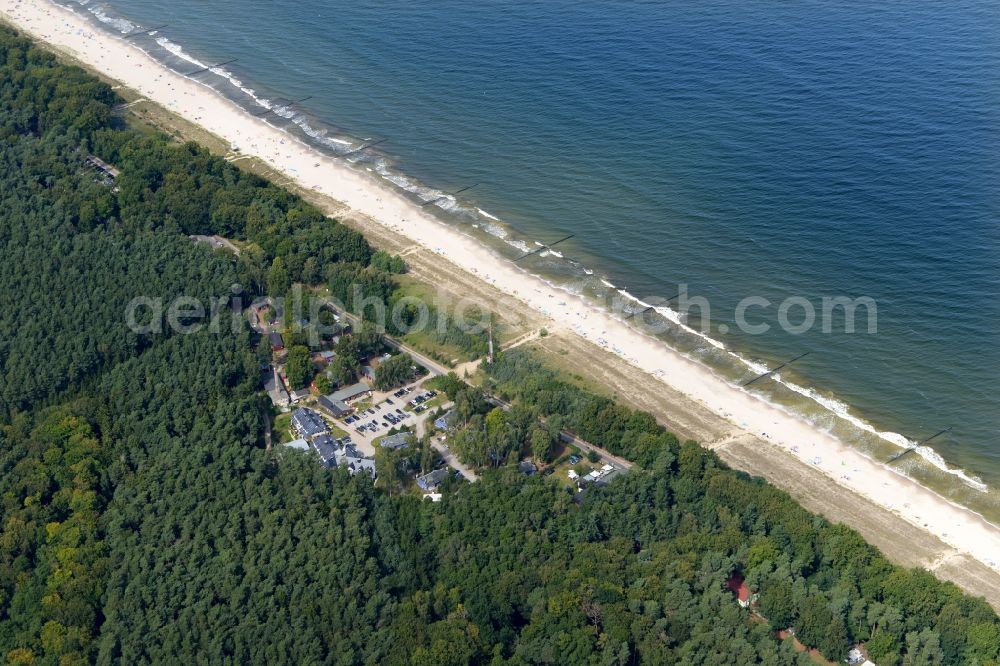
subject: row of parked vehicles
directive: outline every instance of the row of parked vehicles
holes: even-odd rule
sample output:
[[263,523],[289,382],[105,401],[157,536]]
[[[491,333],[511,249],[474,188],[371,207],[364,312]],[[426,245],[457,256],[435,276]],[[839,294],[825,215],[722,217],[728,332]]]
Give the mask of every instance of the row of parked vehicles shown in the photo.
[[437,395],[436,390],[429,390],[418,395],[409,401],[409,403],[416,413],[420,413],[426,410],[427,408],[423,403],[431,399]]
[[[389,428],[403,422],[407,416],[403,410],[394,407],[395,403],[389,397],[383,402],[346,418],[344,423],[352,425],[357,423],[354,430],[358,433],[367,432],[375,433],[382,428]],[[399,396],[399,391],[395,395]]]

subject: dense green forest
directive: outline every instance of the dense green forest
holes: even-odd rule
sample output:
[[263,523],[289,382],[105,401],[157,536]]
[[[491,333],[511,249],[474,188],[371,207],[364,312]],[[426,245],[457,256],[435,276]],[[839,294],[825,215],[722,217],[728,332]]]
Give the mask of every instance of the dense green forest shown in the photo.
[[[501,447],[548,445],[535,422],[540,415],[640,464],[628,475],[576,498],[545,477],[526,477],[502,463],[437,503],[386,491],[365,476],[325,469],[308,456],[264,448],[266,400],[259,391],[260,361],[248,326],[204,327],[190,334],[130,332],[123,314],[134,297],[230,297],[237,282],[250,293],[284,294],[297,282],[343,289],[356,277],[384,287],[383,298],[394,299],[393,275],[403,268],[301,200],[192,146],[127,129],[109,111],[116,101],[109,87],[0,28],[0,198],[0,624],[0,656],[14,664],[140,663],[461,664],[810,664],[810,658],[774,633],[792,625],[803,642],[840,661],[852,641],[864,641],[877,664],[997,664],[1000,622],[988,605],[921,571],[896,568],[852,531],[808,514],[781,491],[729,469],[695,443],[680,443],[651,419],[570,385],[526,353],[506,353],[491,368],[487,387],[517,404],[508,417],[493,416],[481,393],[452,378],[447,384],[467,423],[482,418]],[[738,571],[760,595],[756,613],[738,606],[725,583]],[[186,238],[197,233],[228,235],[244,247],[238,259]],[[93,153],[122,171],[113,186],[84,164]]]

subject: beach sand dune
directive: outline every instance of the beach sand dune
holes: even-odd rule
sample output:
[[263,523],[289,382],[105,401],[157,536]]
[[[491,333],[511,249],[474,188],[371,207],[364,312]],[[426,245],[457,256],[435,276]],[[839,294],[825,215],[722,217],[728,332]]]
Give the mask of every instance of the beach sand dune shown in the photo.
[[[577,337],[571,345],[638,373],[643,379],[617,389],[632,404],[645,399],[629,395],[641,391],[661,392],[676,405],[683,400],[690,406],[671,426],[707,442],[735,466],[765,477],[788,490],[808,507],[850,524],[901,563],[931,566],[976,594],[997,594],[1000,569],[1000,530],[973,512],[951,502],[788,413],[723,380],[704,367],[624,324],[586,301],[550,286],[437,220],[372,177],[323,156],[290,135],[250,115],[209,88],[169,71],[130,43],[99,30],[70,11],[39,0],[0,0],[0,10],[8,22],[201,127],[292,178],[301,188],[343,203],[355,219],[370,221],[424,249],[413,254],[434,257],[436,264],[480,289],[494,288],[531,314],[530,323],[541,322],[564,338]],[[962,562],[974,562],[979,583],[962,580]],[[592,343],[600,338],[607,341],[607,350]],[[1000,598],[989,599],[1000,608]],[[918,536],[922,543],[907,544]]]

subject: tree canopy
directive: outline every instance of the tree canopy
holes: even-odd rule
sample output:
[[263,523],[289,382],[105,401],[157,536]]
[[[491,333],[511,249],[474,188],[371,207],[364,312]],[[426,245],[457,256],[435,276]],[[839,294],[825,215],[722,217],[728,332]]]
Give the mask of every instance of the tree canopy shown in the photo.
[[[264,446],[270,406],[260,391],[261,347],[245,323],[177,331],[154,306],[143,306],[143,331],[128,327],[125,315],[136,296],[167,302],[182,295],[229,304],[234,281],[265,291],[322,276],[333,284],[342,271],[395,273],[399,266],[373,254],[365,239],[286,192],[192,146],[113,123],[111,89],[0,27],[0,152],[0,281],[0,375],[0,655],[16,664],[150,663],[523,664],[576,663],[807,664],[810,658],[775,637],[775,630],[794,626],[803,640],[839,661],[851,642],[865,641],[877,664],[996,664],[1000,623],[989,605],[922,571],[897,568],[853,531],[808,513],[780,490],[730,469],[694,442],[680,443],[650,417],[570,385],[532,356],[508,352],[491,365],[490,389],[516,402],[508,413],[491,407],[481,391],[452,376],[441,380],[470,439],[470,451],[486,469],[477,483],[462,485],[435,504],[404,490],[407,474],[436,464],[425,444],[378,461],[398,483],[377,489],[366,475],[326,469],[308,454]],[[575,497],[548,478],[523,476],[505,462],[524,445],[541,457],[561,425],[640,464],[612,484]],[[246,243],[238,260],[188,239],[195,233],[221,233]],[[736,604],[727,583],[737,571],[759,595],[758,616]],[[380,332],[364,327],[336,358],[380,345]],[[84,165],[92,151],[122,172],[113,186]]]

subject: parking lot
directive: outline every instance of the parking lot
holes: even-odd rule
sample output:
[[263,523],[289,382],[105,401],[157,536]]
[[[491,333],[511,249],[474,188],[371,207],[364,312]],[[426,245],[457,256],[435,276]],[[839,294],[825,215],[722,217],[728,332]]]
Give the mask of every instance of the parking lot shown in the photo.
[[419,436],[423,434],[422,422],[430,412],[423,404],[437,396],[436,392],[422,389],[415,385],[402,388],[377,400],[373,405],[363,410],[358,411],[338,422],[354,439],[373,446],[375,441],[384,436],[392,429],[398,430],[406,425]]

